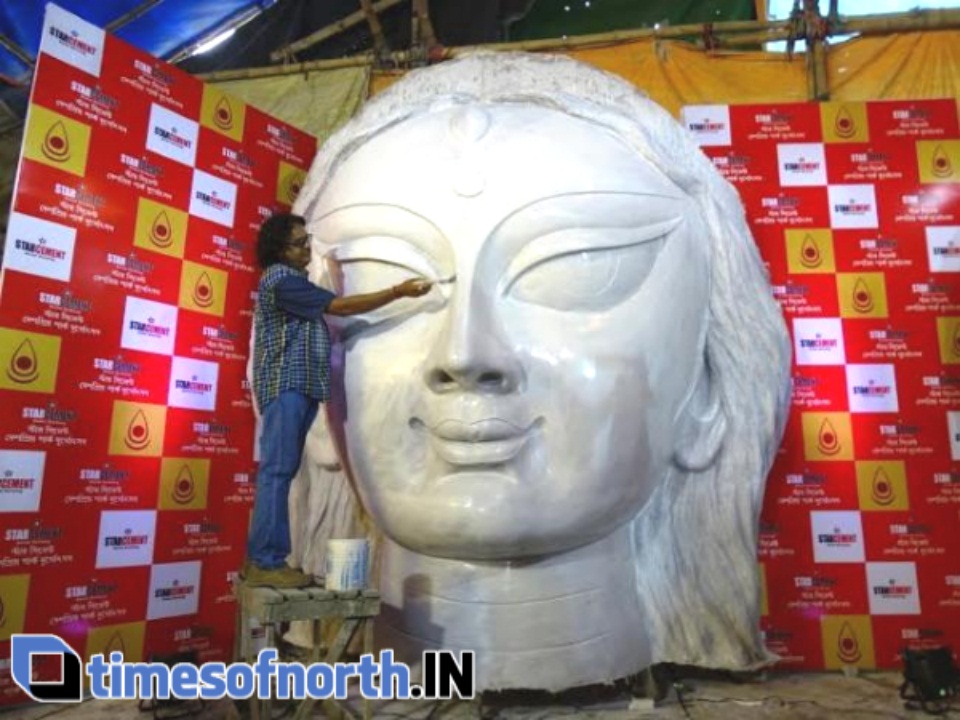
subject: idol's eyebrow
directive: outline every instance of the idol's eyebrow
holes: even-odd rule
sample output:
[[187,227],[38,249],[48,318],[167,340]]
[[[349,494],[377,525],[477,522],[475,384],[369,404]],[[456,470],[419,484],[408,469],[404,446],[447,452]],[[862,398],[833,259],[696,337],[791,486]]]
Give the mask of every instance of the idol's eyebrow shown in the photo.
[[448,242],[439,228],[427,218],[406,208],[389,204],[363,203],[340,207],[311,222],[309,228],[321,244],[335,247],[342,246],[345,251],[349,251],[349,245],[356,241],[376,238],[391,242],[395,249],[402,251],[401,244],[411,245],[413,251],[424,256],[443,273],[453,274],[453,259],[450,255]]
[[[649,240],[664,234],[678,225],[692,208],[686,197],[672,195],[630,192],[577,192],[557,195],[535,201],[511,213],[490,233],[487,246],[494,251],[485,253],[484,262],[494,265],[486,269],[498,277],[503,276],[509,266],[569,252],[621,246],[644,241],[643,235],[650,234]],[[562,234],[564,239],[549,243],[535,243],[537,239]],[[572,242],[569,234],[581,231]],[[634,239],[630,240],[626,231],[633,231]]]

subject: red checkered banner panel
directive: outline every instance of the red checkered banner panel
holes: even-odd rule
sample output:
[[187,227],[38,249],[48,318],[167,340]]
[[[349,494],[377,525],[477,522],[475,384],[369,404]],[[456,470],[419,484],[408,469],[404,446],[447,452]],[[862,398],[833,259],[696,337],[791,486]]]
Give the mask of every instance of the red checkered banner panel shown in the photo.
[[960,147],[955,100],[842,103],[687,107],[682,116],[718,169],[738,188],[794,342],[792,407],[785,438],[768,481],[760,535],[759,561],[765,589],[763,627],[768,648],[782,657],[784,668],[900,667],[900,649],[960,643],[960,227]]
[[244,557],[254,478],[254,423],[245,370],[257,270],[254,238],[265,215],[291,206],[317,148],[315,139],[156,59],[53,5],[48,7],[25,132],[22,156],[4,250],[0,325],[0,704],[24,701],[9,675],[9,638],[14,632],[57,633],[85,656],[120,649],[129,661],[191,649],[205,659],[230,660],[235,606],[230,579]]

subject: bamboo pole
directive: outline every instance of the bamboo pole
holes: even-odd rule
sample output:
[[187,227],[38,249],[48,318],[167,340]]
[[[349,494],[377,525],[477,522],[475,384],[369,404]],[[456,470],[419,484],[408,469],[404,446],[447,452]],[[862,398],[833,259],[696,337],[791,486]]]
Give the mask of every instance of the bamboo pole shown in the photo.
[[164,0],[146,0],[128,12],[124,14],[107,24],[104,28],[107,32],[114,32],[145,14],[155,6],[161,3]]
[[[367,19],[365,12],[361,9],[294,42],[282,47],[271,53],[270,58],[276,62],[287,58],[300,51],[317,44]],[[372,5],[373,12],[378,13],[406,1],[407,0],[380,0]]]
[[829,99],[829,85],[827,71],[827,55],[825,45],[825,41],[828,31],[827,23],[820,14],[817,0],[804,0],[803,18],[807,48],[806,58],[808,86],[808,99],[817,101]]
[[[655,39],[676,39],[698,37],[702,34],[703,25],[686,25],[618,31],[566,38],[558,38],[508,43],[443,48],[436,59],[448,59],[479,50],[549,51],[608,45],[632,40]],[[868,35],[938,29],[960,28],[960,9],[929,9],[910,12],[841,19],[827,28],[827,36],[857,33]],[[345,58],[213,72],[197,75],[202,81],[219,82],[372,65],[377,57],[369,52]],[[724,45],[758,45],[768,41],[786,39],[791,35],[790,21],[734,21],[714,24],[713,31]],[[422,55],[406,51],[392,52],[386,59],[398,66],[413,60],[422,59]]]
[[413,14],[417,21],[417,27],[420,35],[419,39],[427,48],[437,46],[437,39],[429,13],[429,0],[413,0]]
[[10,53],[14,55],[27,66],[32,68],[35,62],[34,58],[16,43],[8,38],[4,34],[0,33],[0,45],[7,49]]
[[383,54],[388,51],[388,47],[383,29],[373,5],[372,0],[360,0],[361,9],[365,16],[370,27],[374,43],[374,49],[377,54]]

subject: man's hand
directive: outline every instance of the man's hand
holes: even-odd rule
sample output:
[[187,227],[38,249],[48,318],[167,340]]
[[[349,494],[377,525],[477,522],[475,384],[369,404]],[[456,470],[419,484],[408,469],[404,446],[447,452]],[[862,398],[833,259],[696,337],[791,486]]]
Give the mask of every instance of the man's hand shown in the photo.
[[393,291],[396,297],[418,297],[423,295],[430,291],[432,283],[425,279],[411,279],[393,287]]
[[377,292],[336,298],[331,301],[327,307],[326,313],[331,315],[346,316],[360,314],[373,311],[403,297],[418,297],[428,293],[433,284],[428,280],[420,278],[408,280],[400,284]]

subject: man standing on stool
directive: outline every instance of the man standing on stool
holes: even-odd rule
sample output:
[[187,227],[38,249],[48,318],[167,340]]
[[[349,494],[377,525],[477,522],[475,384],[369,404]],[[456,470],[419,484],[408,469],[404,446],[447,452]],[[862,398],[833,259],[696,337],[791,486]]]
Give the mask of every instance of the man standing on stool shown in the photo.
[[312,583],[311,577],[285,563],[291,549],[288,498],[291,482],[299,468],[306,436],[318,412],[319,403],[328,401],[330,390],[330,340],[323,314],[345,316],[373,311],[402,297],[419,297],[431,290],[429,281],[413,279],[379,292],[341,297],[308,281],[306,268],[310,260],[310,236],[306,231],[304,218],[283,212],[266,219],[259,232],[257,254],[263,272],[259,284],[255,315],[253,386],[262,422],[259,470],[245,566],[242,574],[248,586],[304,587]]

